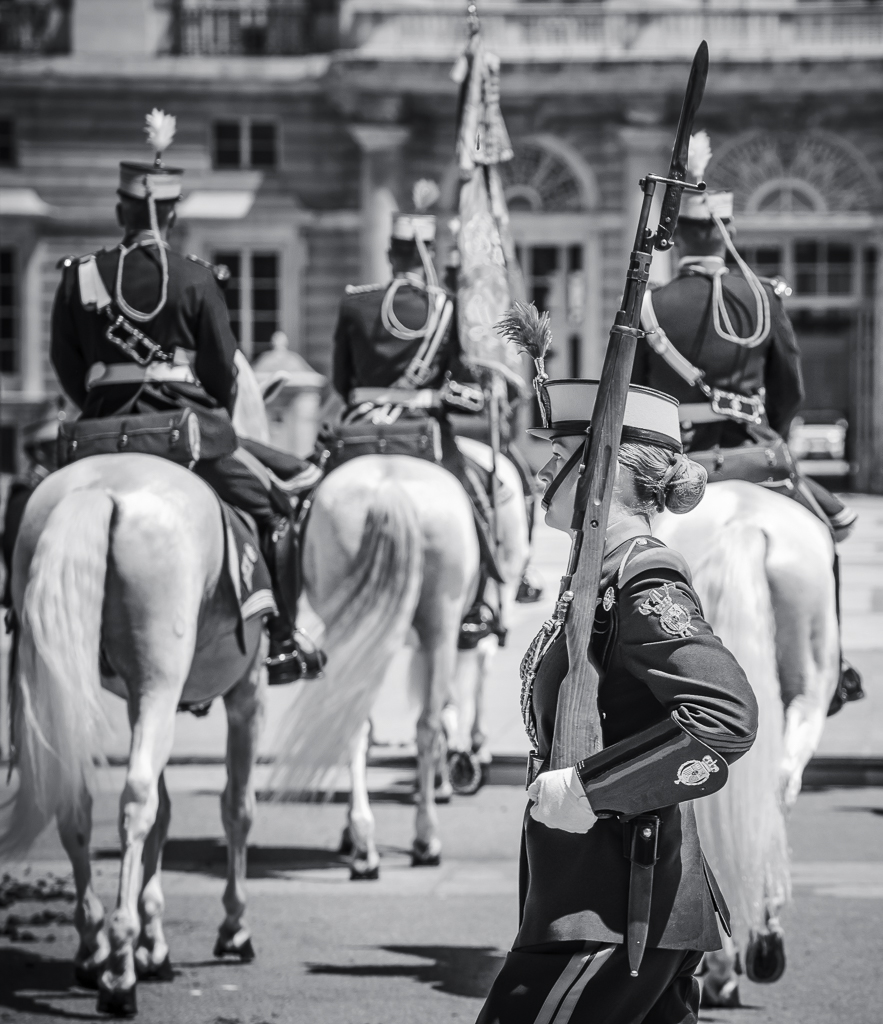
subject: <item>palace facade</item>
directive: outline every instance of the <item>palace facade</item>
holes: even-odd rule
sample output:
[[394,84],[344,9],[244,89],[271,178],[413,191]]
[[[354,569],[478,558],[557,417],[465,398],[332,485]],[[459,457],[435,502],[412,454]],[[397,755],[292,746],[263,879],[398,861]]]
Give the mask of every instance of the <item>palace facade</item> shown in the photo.
[[[338,300],[346,283],[386,279],[385,253],[390,211],[407,203],[413,180],[432,177],[442,185],[442,259],[456,202],[454,63],[466,38],[462,0],[246,0],[6,0],[0,3],[0,378],[2,382],[3,472],[15,469],[20,425],[37,415],[57,389],[48,360],[48,320],[61,257],[113,244],[117,161],[145,158],[143,114],[155,106],[177,115],[179,135],[167,161],[187,169],[175,246],[232,268],[228,300],[240,344],[251,357],[265,350],[275,329],[320,372],[327,373]],[[762,273],[785,276],[793,290],[787,301],[804,356],[807,423],[846,424],[846,452],[837,464],[853,488],[883,493],[883,292],[878,267],[883,234],[883,5],[871,3],[651,0],[557,3],[478,0],[486,46],[502,59],[502,103],[516,158],[502,168],[517,243],[531,298],[552,313],[555,339],[552,374],[596,376],[622,285],[640,197],[637,181],[648,169],[665,173],[690,59],[701,38],[709,41],[712,69],[696,127],[709,130],[714,154],[707,176],[711,186],[737,192],[738,245]],[[656,256],[656,277],[671,273],[667,259]]]

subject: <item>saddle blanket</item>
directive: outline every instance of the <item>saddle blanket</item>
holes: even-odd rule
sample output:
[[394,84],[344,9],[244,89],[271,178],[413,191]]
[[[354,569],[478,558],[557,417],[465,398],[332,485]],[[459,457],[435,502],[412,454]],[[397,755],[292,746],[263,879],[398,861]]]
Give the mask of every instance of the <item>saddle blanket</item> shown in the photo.
[[274,615],[277,611],[268,568],[259,548],[255,527],[248,517],[232,506],[220,501],[225,534],[225,560],[229,577],[238,601],[240,617],[242,624],[257,615]]

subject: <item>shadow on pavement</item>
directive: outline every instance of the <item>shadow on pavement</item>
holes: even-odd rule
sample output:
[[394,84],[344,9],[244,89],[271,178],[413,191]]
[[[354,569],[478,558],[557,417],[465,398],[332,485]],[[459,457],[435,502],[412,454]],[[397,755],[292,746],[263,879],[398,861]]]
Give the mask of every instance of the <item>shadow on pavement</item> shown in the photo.
[[477,998],[486,996],[506,956],[492,947],[446,946],[382,946],[384,951],[430,960],[432,963],[415,965],[395,964],[338,965],[313,963],[307,965],[308,973],[352,977],[411,978],[421,983],[431,985],[433,989],[448,994]]
[[[277,877],[280,872],[340,868],[348,864],[345,858],[336,851],[324,848],[269,846],[248,846],[248,878],[252,879]],[[166,870],[200,873],[223,877],[226,871],[227,856],[225,840],[213,837],[193,839],[169,839],[164,847],[163,866]],[[93,860],[118,860],[120,856],[119,847],[107,847],[93,850]]]
[[[70,961],[46,957],[12,947],[0,949],[0,1007],[18,1012],[55,1019],[76,1020],[98,1020],[94,1008],[95,994],[74,990],[73,966]],[[42,997],[57,997],[62,995],[67,999],[83,999],[83,1012],[72,1012],[44,1002]]]

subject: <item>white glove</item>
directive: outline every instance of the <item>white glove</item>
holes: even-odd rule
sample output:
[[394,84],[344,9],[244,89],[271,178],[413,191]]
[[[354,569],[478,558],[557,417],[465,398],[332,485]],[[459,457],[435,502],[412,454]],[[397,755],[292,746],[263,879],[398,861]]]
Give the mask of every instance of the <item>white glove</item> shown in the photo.
[[530,810],[531,818],[551,828],[559,829],[570,833],[583,834],[589,831],[597,820],[574,767],[544,772],[530,786],[527,791],[529,798],[535,802]]

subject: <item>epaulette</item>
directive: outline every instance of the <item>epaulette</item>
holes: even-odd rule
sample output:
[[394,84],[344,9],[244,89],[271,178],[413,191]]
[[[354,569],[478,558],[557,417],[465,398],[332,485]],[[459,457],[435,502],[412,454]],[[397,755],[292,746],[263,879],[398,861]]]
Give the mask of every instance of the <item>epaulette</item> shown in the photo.
[[80,256],[70,255],[66,255],[60,258],[56,264],[56,269],[62,269],[77,265],[98,254],[107,251],[103,248]]
[[780,276],[776,276],[771,278],[759,277],[761,282],[770,286],[777,297],[782,298],[790,296],[793,290],[784,278]]
[[349,284],[345,286],[345,293],[348,295],[354,295],[365,294],[385,289],[387,285],[383,283],[372,283],[370,284],[357,285]]
[[637,576],[649,571],[661,569],[673,571],[682,576],[692,587],[692,577],[689,567],[681,554],[669,548],[660,542],[651,539],[646,545],[640,547],[636,546],[624,567],[622,567],[618,575],[618,586],[622,587]]
[[225,264],[214,264],[199,257],[194,254],[187,254],[185,258],[211,271],[217,281],[222,284],[228,281],[231,275],[229,267]]

